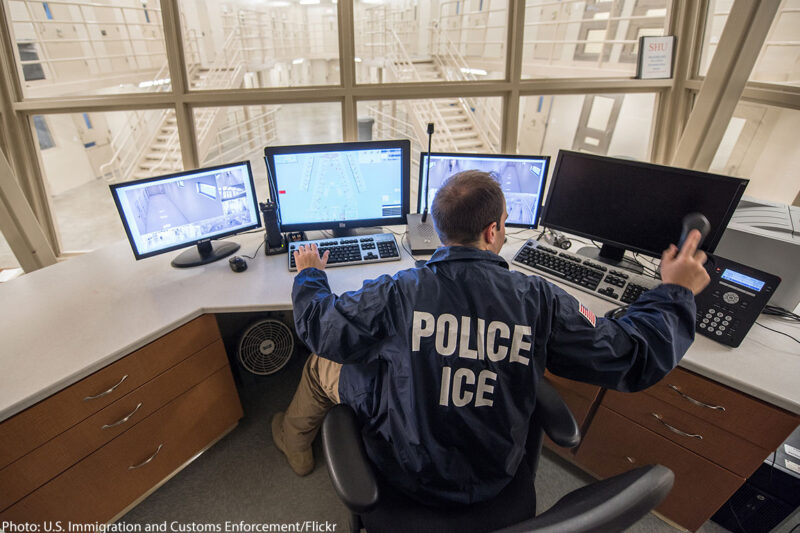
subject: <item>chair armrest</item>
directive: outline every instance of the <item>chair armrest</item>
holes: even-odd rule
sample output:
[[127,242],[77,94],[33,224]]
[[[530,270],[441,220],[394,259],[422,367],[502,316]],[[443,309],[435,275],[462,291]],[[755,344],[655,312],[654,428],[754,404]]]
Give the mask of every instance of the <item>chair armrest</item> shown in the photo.
[[550,439],[559,446],[566,448],[574,448],[579,444],[581,439],[580,430],[574,416],[556,390],[546,379],[540,379],[537,390],[536,405],[533,418],[534,422],[541,427]]
[[567,494],[548,510],[537,517],[501,530],[495,533],[509,533],[532,532],[538,533],[583,532],[600,532],[623,531],[632,525],[663,501],[671,489],[674,481],[674,473],[669,469],[661,465],[649,465],[591,484]]
[[352,408],[344,405],[336,405],[327,413],[322,426],[322,442],[330,478],[335,491],[342,501],[352,512],[361,513],[371,510],[378,502],[378,483],[364,448],[357,418]]

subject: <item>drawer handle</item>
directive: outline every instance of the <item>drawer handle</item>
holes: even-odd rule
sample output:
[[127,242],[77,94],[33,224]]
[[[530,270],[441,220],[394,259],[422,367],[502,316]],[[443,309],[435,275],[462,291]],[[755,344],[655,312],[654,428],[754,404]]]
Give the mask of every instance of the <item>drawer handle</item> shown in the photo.
[[723,406],[719,405],[710,405],[695,399],[682,392],[679,387],[669,384],[668,387],[690,402],[698,406],[707,408],[715,410],[723,411],[727,410]]
[[103,430],[115,427],[125,423],[141,408],[143,402],[140,402],[131,413],[116,422],[110,424],[106,424],[101,427]]
[[141,463],[137,465],[129,466],[128,469],[130,470],[134,470],[142,467],[146,465],[155,459],[155,458],[163,447],[163,443],[158,446],[158,447],[156,451],[147,459]]
[[701,440],[703,439],[702,435],[697,434],[693,434],[687,433],[678,429],[663,421],[663,417],[659,414],[655,413],[650,413],[654,417],[663,425],[669,430],[679,435],[687,437],[694,438]]
[[123,383],[127,379],[128,375],[126,373],[119,382],[107,390],[92,396],[88,396],[84,398],[84,402],[85,401],[96,399],[103,397],[111,393]]

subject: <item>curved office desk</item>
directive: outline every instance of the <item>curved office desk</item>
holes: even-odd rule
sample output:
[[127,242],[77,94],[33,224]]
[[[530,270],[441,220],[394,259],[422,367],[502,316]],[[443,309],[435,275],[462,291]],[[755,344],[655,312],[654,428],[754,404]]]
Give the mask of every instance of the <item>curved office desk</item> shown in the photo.
[[[213,313],[291,309],[292,274],[286,268],[286,255],[266,257],[261,250],[245,272],[233,273],[225,260],[186,270],[169,267],[173,253],[137,262],[124,241],[0,285],[0,495],[0,519],[34,518],[44,520],[63,512],[78,521],[108,521],[118,517],[236,425],[241,412]],[[646,461],[651,450],[660,449],[678,475],[675,489],[659,510],[691,530],[708,518],[800,421],[800,349],[794,341],[756,326],[737,350],[699,336],[674,373],[636,398],[557,378],[557,384],[583,425],[585,441],[569,459],[602,477]],[[336,293],[359,288],[363,280],[413,266],[413,259],[403,250],[402,261],[328,269],[330,285]],[[70,486],[99,478],[135,486],[118,500],[99,487],[88,499],[92,505],[78,506],[72,500]],[[698,504],[694,479],[681,483],[681,471],[704,473],[703,494],[718,492],[716,497]],[[599,316],[613,304],[564,286]],[[258,233],[233,238],[242,244],[241,254],[253,254],[263,235]],[[502,253],[509,261],[528,233],[511,236]],[[748,459],[730,464],[714,456],[718,445]],[[799,329],[763,315],[759,321],[797,336]],[[127,454],[128,465],[110,477],[108,459]],[[23,480],[25,461],[42,465],[41,457],[57,457]],[[644,449],[623,453],[618,449],[630,440],[649,443]],[[715,401],[716,394],[730,404],[724,411],[696,405]],[[704,422],[702,440],[674,433],[698,434],[698,430],[680,425]],[[162,426],[174,427],[174,435],[158,439],[151,435]],[[757,425],[765,420],[778,429],[766,435]],[[150,406],[135,397],[138,392],[161,402]],[[729,413],[728,419],[716,421],[717,413]],[[646,404],[645,414],[630,408]],[[682,512],[689,501],[694,512]],[[606,439],[610,432],[623,442]]]

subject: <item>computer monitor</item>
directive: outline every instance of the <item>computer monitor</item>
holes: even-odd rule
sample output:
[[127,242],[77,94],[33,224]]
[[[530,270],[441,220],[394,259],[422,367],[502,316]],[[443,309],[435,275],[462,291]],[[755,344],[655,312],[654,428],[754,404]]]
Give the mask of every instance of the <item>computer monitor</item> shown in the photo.
[[354,228],[406,224],[406,216],[409,211],[410,171],[410,142],[406,140],[393,140],[273,147],[264,148],[271,197],[278,204],[282,231],[334,230],[335,235],[346,235]]
[[636,161],[561,150],[556,161],[542,216],[542,223],[545,227],[566,232],[602,243],[602,248],[588,246],[577,252],[618,267],[640,270],[622,258],[626,249],[658,258],[671,243],[678,243],[684,216],[697,211],[709,219],[711,230],[700,248],[710,253],[715,250],[749,180]]
[[[459,172],[467,170],[478,170],[488,172],[499,182],[504,193],[508,214],[506,226],[532,228],[537,227],[543,199],[543,194],[549,163],[549,156],[447,153],[433,152],[430,156],[430,185],[428,189],[428,206],[432,205],[436,193],[446,179]],[[425,206],[424,199],[426,187],[426,180],[428,153],[423,153],[421,157],[418,202],[418,212],[422,212]]]
[[174,267],[188,267],[201,265],[226,257],[239,249],[239,244],[230,242],[211,242],[216,239],[261,226],[252,173],[249,162],[245,161],[110,185],[112,194],[134,254],[137,260],[178,249],[195,245],[197,247],[185,251],[171,262]]

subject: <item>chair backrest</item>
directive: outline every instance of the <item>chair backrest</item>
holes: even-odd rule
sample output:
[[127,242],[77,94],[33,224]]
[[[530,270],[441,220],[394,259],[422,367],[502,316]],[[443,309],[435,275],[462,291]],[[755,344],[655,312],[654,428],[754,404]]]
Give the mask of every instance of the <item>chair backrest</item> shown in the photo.
[[484,531],[500,523],[515,523],[535,515],[535,492],[533,480],[544,433],[560,446],[575,447],[580,440],[579,430],[574,417],[556,391],[545,379],[537,385],[537,401],[528,437],[527,462],[520,465],[517,474],[506,489],[491,501],[458,509],[437,509],[419,505],[393,489],[373,471],[366,456],[356,416],[352,409],[342,405],[334,407],[327,415],[322,427],[323,448],[328,459],[328,468],[334,489],[350,510],[362,516],[364,525],[376,525],[376,529],[385,530],[397,526],[401,532],[413,522],[415,531],[440,531],[443,526],[458,524],[458,531]]
[[[458,531],[485,531],[488,523],[495,527],[499,524],[519,523],[502,530],[503,533],[522,532],[554,533],[563,531],[580,532],[622,531],[637,521],[665,498],[674,483],[674,473],[660,465],[644,467],[583,487],[565,496],[546,512],[535,518],[531,518],[535,513],[535,492],[532,479],[545,433],[559,446],[574,447],[580,442],[579,429],[574,417],[556,391],[546,380],[541,380],[537,390],[537,402],[529,434],[528,450],[529,462],[522,465],[511,484],[496,498],[479,505],[465,507],[453,514],[451,509],[438,514],[437,510],[416,504],[387,487],[375,474],[365,452],[355,412],[344,405],[335,406],[327,415],[322,428],[323,445],[333,486],[342,501],[353,513],[353,529],[358,530],[362,525],[383,531],[432,531],[453,530],[452,525],[458,522]],[[478,518],[470,519],[472,510]]]
[[674,482],[674,473],[669,469],[661,465],[649,465],[585,486],[570,493],[562,498],[552,507],[537,517],[497,531],[494,533],[560,533],[566,531],[574,533],[605,532],[623,532],[663,501],[671,490]]

